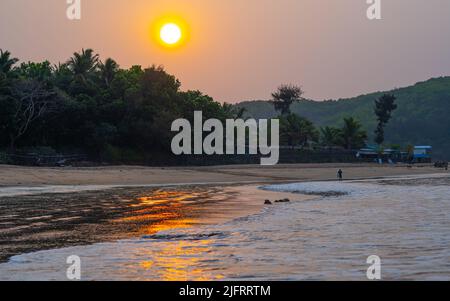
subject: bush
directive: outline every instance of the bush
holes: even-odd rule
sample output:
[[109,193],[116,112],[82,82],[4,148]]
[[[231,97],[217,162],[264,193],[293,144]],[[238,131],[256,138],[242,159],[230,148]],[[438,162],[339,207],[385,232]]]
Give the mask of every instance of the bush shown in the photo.
[[45,156],[55,156],[57,155],[57,151],[51,147],[45,146],[40,146],[36,147],[28,147],[22,148],[17,151],[19,153],[32,155]]
[[11,164],[11,161],[9,157],[6,153],[2,152],[0,152],[0,164]]
[[104,161],[112,163],[122,163],[122,153],[120,148],[113,146],[108,144],[103,151],[101,156]]
[[101,158],[101,162],[107,162],[113,164],[142,164],[145,160],[145,153],[141,152],[128,148],[122,148],[111,145],[107,145],[102,153]]

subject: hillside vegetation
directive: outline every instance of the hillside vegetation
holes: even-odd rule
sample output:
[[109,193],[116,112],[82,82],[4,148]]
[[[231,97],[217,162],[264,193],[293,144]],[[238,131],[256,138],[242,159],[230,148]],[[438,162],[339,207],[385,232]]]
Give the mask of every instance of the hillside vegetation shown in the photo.
[[[374,101],[385,93],[393,93],[397,98],[398,109],[393,113],[393,117],[386,129],[386,144],[393,144],[405,147],[410,144],[415,145],[432,145],[434,149],[434,158],[439,159],[450,159],[450,77],[441,77],[418,83],[413,86],[387,91],[378,92],[347,99],[323,101],[302,100],[301,102],[293,104],[291,108],[292,112],[313,121],[318,126],[340,126],[344,118],[352,116],[359,119],[369,134],[369,143],[373,143],[374,133],[376,126],[376,117],[374,113]],[[238,104],[239,108],[246,108],[247,117],[260,118],[270,118],[278,115],[275,111],[273,105],[267,101],[251,101]]]

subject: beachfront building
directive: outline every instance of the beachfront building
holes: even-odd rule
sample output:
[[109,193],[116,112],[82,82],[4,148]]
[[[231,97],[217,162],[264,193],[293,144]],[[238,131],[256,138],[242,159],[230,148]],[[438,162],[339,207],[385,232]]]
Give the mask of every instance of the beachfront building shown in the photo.
[[416,146],[414,147],[414,151],[413,158],[414,162],[421,163],[431,163],[432,161],[432,146]]
[[381,149],[377,146],[372,145],[368,145],[367,147],[359,150],[356,156],[364,161],[370,161],[382,163],[384,162],[388,162],[392,163],[404,161],[406,156],[404,155],[407,154],[400,151],[401,150],[393,149]]
[[378,146],[370,145],[365,148],[359,150],[356,156],[361,159],[365,161],[371,161],[383,163],[386,162],[393,162],[391,163],[400,162],[425,163],[432,163],[432,146],[414,146],[413,153],[403,152],[397,149],[380,149]]

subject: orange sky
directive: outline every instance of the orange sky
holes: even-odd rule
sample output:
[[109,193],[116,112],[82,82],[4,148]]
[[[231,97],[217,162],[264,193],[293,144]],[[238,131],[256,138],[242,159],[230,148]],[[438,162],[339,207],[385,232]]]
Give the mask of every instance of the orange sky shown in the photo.
[[[369,21],[366,17],[367,6],[363,0],[151,0],[82,0],[82,20],[77,22],[66,20],[66,0],[0,0],[0,48],[9,50],[23,60],[38,60],[49,59],[53,62],[64,61],[76,50],[93,47],[103,58],[112,57],[123,66],[161,64],[180,79],[184,89],[199,89],[221,101],[235,102],[245,100],[270,98],[270,93],[282,82],[303,85],[307,97],[317,100],[353,96],[358,94],[408,85],[435,76],[450,75],[450,0],[383,0],[383,21]],[[150,37],[151,25],[157,19],[168,14],[181,16],[190,26],[190,41],[175,52],[162,48]]]

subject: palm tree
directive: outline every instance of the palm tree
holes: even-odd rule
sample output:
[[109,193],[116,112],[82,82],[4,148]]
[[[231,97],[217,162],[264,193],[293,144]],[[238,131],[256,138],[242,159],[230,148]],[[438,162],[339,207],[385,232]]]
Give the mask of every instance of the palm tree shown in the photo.
[[272,93],[273,100],[272,103],[276,111],[280,111],[282,116],[291,114],[290,106],[295,102],[299,102],[303,94],[304,93],[300,87],[292,85],[281,85],[276,92]]
[[72,72],[75,78],[75,80],[79,81],[85,85],[88,85],[89,80],[89,76],[95,72],[97,68],[99,59],[99,55],[94,53],[92,49],[83,50],[83,48],[81,53],[74,52],[72,59],[71,57],[67,63],[69,68]]
[[99,67],[102,80],[108,88],[109,88],[111,84],[114,79],[117,72],[119,68],[119,66],[113,59],[109,58],[104,62],[105,63],[101,62],[98,64]]
[[4,51],[0,49],[0,73],[2,73],[6,74],[10,72],[11,71],[13,66],[18,62],[18,59],[14,58],[11,58],[11,53],[8,51]]
[[351,150],[354,148],[358,148],[364,146],[365,141],[367,138],[367,134],[365,130],[362,130],[362,126],[360,122],[356,120],[352,117],[348,118],[344,118],[344,125],[341,131],[341,137],[343,141],[343,145],[346,149]]
[[10,74],[13,67],[18,61],[19,60],[15,58],[11,58],[11,53],[8,51],[4,51],[0,48],[0,100],[5,99],[6,99],[10,96],[11,90],[11,78]]
[[320,128],[320,131],[321,137],[320,141],[322,145],[330,149],[334,146],[338,144],[338,142],[340,134],[340,130],[336,128],[327,126]]
[[225,113],[225,114],[231,118],[238,119],[242,119],[247,111],[248,110],[244,107],[239,107],[231,104],[225,103],[222,106]]
[[312,122],[305,118],[299,116],[295,114],[290,114],[285,116],[280,119],[280,130],[282,138],[284,139],[288,146],[294,146],[299,145],[304,147],[308,145],[309,142],[318,140],[318,132],[314,126]]

